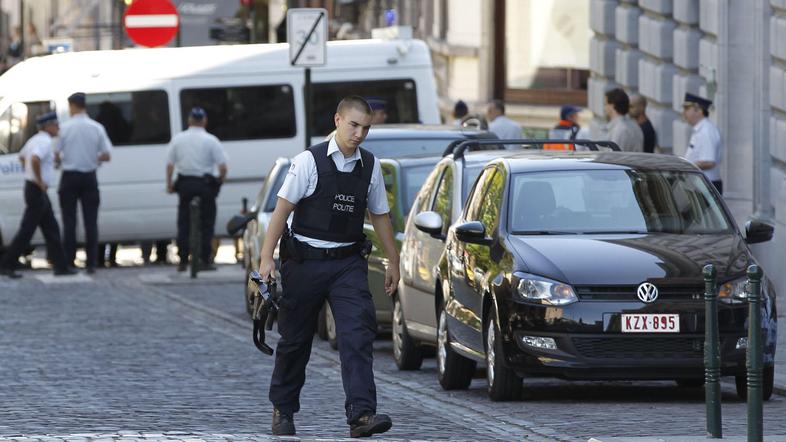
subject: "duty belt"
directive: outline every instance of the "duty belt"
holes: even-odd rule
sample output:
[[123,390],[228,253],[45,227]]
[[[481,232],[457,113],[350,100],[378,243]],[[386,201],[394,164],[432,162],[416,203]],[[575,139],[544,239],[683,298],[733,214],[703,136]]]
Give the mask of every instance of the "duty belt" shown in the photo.
[[333,248],[318,248],[310,246],[301,242],[297,244],[299,258],[302,260],[331,260],[342,259],[362,252],[370,248],[371,243],[367,241],[363,242],[359,242],[348,246]]

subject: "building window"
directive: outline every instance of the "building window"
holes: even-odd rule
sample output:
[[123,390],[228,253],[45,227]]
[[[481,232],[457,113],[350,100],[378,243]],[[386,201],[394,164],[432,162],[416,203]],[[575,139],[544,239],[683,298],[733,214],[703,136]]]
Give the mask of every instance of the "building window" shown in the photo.
[[86,94],[87,112],[89,116],[104,126],[111,141],[114,146],[153,144],[165,144],[170,141],[171,131],[170,117],[167,92],[161,90],[106,93]]
[[568,103],[586,105],[586,92],[589,75],[589,43],[592,33],[589,24],[590,2],[569,0],[496,0],[498,18],[497,23],[505,23],[504,32],[498,32],[494,42],[504,46],[504,62],[499,64],[502,70],[497,77],[501,82],[504,77],[504,89],[504,98],[508,101],[535,104],[563,104]]
[[182,125],[183,129],[187,128],[187,118],[191,108],[197,106],[204,108],[207,113],[207,131],[224,141],[236,141],[240,140],[290,138],[296,135],[296,118],[292,87],[288,85],[266,85],[260,86],[185,89],[180,92]]

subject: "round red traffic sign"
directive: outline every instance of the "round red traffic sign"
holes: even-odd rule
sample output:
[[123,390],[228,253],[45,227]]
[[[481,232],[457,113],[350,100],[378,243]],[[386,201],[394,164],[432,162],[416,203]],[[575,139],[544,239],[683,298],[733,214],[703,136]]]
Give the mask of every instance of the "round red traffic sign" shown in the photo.
[[155,47],[167,44],[174,38],[178,31],[179,18],[175,6],[168,0],[135,0],[125,11],[123,21],[126,32],[131,40],[140,45],[150,47]]

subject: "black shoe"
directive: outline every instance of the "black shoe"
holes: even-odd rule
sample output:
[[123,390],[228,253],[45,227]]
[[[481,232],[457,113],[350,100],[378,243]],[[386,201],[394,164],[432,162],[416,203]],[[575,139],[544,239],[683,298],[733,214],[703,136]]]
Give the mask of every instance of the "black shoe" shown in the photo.
[[201,264],[199,268],[200,271],[213,271],[217,270],[217,267],[211,263],[207,263],[209,264]]
[[284,436],[295,435],[296,433],[294,422],[292,414],[283,413],[274,407],[272,422],[272,434],[279,436],[279,435]]
[[15,270],[13,269],[4,268],[0,268],[0,275],[3,275],[11,279],[18,279],[22,277],[23,276],[19,273],[15,272]]
[[86,270],[87,273],[90,274],[95,274],[96,270],[95,267],[87,267]]
[[188,269],[188,265],[186,264],[178,264],[177,271],[180,272],[184,272]]
[[389,430],[392,426],[392,422],[389,416],[382,414],[367,414],[362,416],[350,424],[350,437],[355,438],[364,437],[368,437],[374,434],[383,433]]
[[54,276],[61,276],[74,275],[78,274],[78,271],[74,269],[70,268],[65,268],[67,269],[55,270],[54,272]]

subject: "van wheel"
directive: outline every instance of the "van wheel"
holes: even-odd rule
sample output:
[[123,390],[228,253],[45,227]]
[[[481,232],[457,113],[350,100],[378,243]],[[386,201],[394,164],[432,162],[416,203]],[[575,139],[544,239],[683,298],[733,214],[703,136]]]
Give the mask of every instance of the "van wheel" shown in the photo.
[[420,368],[423,360],[423,356],[420,349],[415,343],[408,333],[401,303],[397,295],[395,296],[393,302],[392,338],[394,358],[397,366],[399,370],[416,370]]
[[[764,401],[768,401],[772,395],[774,387],[774,366],[766,366],[762,372],[763,376],[762,395]],[[736,391],[739,398],[743,400],[747,400],[747,375],[739,375],[735,377]]]
[[326,309],[328,304],[327,301],[323,304],[318,316],[317,329],[317,333],[318,337],[322,340],[328,340],[326,317]]
[[438,330],[437,346],[438,380],[443,389],[448,390],[468,388],[470,384],[475,371],[476,365],[475,361],[466,358],[452,350],[450,343],[449,333],[447,323],[447,314],[442,307],[440,311]]
[[503,401],[519,399],[522,391],[522,378],[516,375],[514,371],[505,366],[501,335],[498,331],[496,312],[493,312],[486,328],[486,352],[487,374],[487,390],[489,398],[493,401]]
[[251,272],[250,267],[246,267],[246,273],[245,280],[246,282],[244,290],[244,294],[245,304],[246,310],[251,318],[253,314],[253,302],[255,294],[253,289],[249,288],[249,280]]
[[327,340],[333,350],[338,350],[337,337],[336,327],[334,317],[331,310],[330,305],[326,303],[325,308],[325,320],[326,326]]

